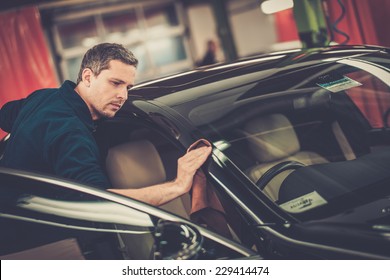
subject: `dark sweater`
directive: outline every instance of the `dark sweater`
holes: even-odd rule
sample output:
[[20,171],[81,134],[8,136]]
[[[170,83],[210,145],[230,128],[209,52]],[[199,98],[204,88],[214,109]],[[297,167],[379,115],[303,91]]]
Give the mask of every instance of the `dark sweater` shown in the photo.
[[24,99],[9,102],[3,106],[0,112],[0,126],[3,130],[11,133],[0,166],[18,169],[33,171],[55,175],[102,188],[109,188],[110,184],[102,166],[99,150],[93,135],[94,123],[86,103],[82,99],[74,90],[76,85],[70,81],[66,81],[59,89],[44,89],[36,91]]

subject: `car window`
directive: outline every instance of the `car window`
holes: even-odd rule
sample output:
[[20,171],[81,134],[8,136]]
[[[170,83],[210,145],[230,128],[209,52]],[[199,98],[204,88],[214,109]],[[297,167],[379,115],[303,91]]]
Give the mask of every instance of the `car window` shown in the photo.
[[215,106],[203,115],[202,110],[211,103],[206,102],[189,110],[188,118],[208,137],[213,140],[214,145],[255,184],[257,188],[284,211],[298,219],[309,220],[327,217],[382,198],[390,192],[385,188],[389,181],[388,169],[390,165],[389,144],[390,134],[386,129],[389,116],[390,100],[388,59],[378,57],[373,61],[364,58],[341,60],[298,69],[291,74],[280,75],[248,84],[238,84],[218,94],[220,106]]
[[[346,91],[348,95],[367,120],[372,128],[381,128],[388,127],[389,122],[390,104],[390,94],[389,90],[390,80],[390,73],[378,65],[373,64],[368,67],[361,69],[348,75],[351,78],[362,84],[358,87],[351,88]],[[349,61],[344,62],[358,67],[365,64],[360,61],[349,60]]]

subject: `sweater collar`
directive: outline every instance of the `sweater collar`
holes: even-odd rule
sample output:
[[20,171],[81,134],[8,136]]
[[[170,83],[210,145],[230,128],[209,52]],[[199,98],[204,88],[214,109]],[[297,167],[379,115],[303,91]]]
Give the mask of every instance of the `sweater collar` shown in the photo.
[[74,89],[75,89],[76,85],[73,81],[66,80],[62,85],[60,88],[60,92],[62,97],[65,101],[75,112],[78,117],[91,131],[95,131],[95,124],[92,118],[91,114],[87,105]]

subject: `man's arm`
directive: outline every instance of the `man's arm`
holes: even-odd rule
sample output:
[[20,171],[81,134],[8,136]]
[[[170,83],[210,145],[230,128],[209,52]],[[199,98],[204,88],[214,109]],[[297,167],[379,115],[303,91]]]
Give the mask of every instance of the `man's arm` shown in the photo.
[[188,152],[182,157],[178,159],[178,165],[177,176],[175,180],[168,182],[138,189],[108,189],[110,191],[126,196],[157,206],[162,205],[188,192],[191,188],[196,171],[200,168],[207,159],[213,148],[204,146]]
[[93,152],[94,149],[87,140],[87,135],[84,135],[80,130],[72,129],[65,133],[59,134],[56,138],[45,145],[47,150],[46,155],[46,159],[53,167],[56,174],[66,178],[74,179],[80,182],[103,188],[111,188],[110,191],[154,205],[162,205],[188,192],[191,188],[196,171],[200,168],[207,159],[212,150],[211,146],[206,146],[195,149],[188,152],[178,160],[177,176],[175,180],[160,184],[138,189],[115,189],[114,186],[110,186],[108,180],[103,171],[98,160],[95,156],[98,151]]
[[3,106],[0,111],[0,128],[6,132],[11,132],[14,123],[20,111],[23,106],[25,99],[19,99],[21,100],[17,100],[9,102],[3,105]]

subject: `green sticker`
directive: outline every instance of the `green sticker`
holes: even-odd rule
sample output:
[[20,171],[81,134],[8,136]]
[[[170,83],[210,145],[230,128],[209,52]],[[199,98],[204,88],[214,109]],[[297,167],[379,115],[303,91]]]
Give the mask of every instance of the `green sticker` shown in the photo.
[[348,77],[344,76],[341,77],[341,78],[321,83],[317,83],[317,85],[321,86],[321,87],[326,89],[334,93],[337,92],[355,87],[359,86],[363,85],[362,84]]

